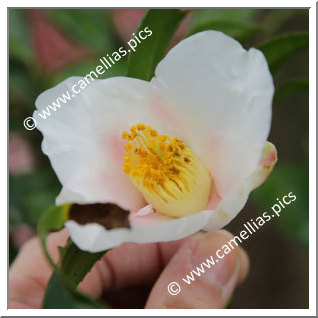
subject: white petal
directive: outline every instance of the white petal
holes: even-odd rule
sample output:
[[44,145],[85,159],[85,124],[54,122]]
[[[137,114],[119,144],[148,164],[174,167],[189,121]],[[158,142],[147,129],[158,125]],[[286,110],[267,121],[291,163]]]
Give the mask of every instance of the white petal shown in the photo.
[[[124,150],[121,135],[122,131],[129,129],[131,125],[141,122],[150,124],[160,120],[152,115],[151,100],[155,97],[150,83],[135,79],[118,77],[104,80],[96,80],[65,104],[61,103],[61,107],[55,112],[51,110],[52,115],[45,120],[40,117],[38,110],[34,113],[39,129],[43,134],[44,138],[42,146],[43,152],[48,155],[52,165],[61,183],[67,190],[80,196],[86,203],[103,202],[109,202],[117,204],[123,208],[129,210],[138,209],[144,205],[143,197],[132,184],[127,175],[123,173],[122,166]],[[82,78],[72,77],[41,94],[36,101],[36,105],[40,112],[67,91],[71,91],[72,86],[78,83]],[[62,197],[64,203],[68,197],[64,193]],[[74,199],[71,195],[70,200]]]
[[182,41],[172,49],[156,68],[156,75],[152,82],[167,99],[169,106],[174,112],[179,121],[180,128],[183,132],[182,138],[205,163],[211,171],[215,183],[219,193],[223,198],[230,189],[244,180],[255,168],[260,157],[261,151],[269,132],[271,117],[271,105],[274,88],[272,78],[265,59],[262,53],[255,49],[246,50],[235,40],[219,32],[213,31],[206,31],[194,35]]

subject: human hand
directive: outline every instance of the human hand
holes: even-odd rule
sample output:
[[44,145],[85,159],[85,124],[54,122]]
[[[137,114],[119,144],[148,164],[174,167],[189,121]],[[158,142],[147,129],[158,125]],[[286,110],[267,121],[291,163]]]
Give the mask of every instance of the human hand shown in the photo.
[[[215,232],[201,232],[179,241],[146,244],[126,243],[121,245],[106,253],[79,285],[79,290],[96,298],[105,298],[114,302],[117,294],[120,298],[119,308],[137,308],[136,291],[140,291],[140,286],[153,286],[145,304],[145,308],[224,308],[236,286],[244,280],[247,274],[249,266],[248,257],[241,247],[237,247],[216,264],[195,280],[191,285],[181,284],[181,279],[186,277],[194,269],[212,255],[232,238],[231,234],[222,230]],[[43,298],[46,286],[53,271],[43,256],[38,239],[34,238],[24,244],[10,269],[9,276],[9,308],[41,308]],[[65,245],[69,233],[65,230],[48,235],[48,248],[55,261],[58,259],[58,246]],[[170,295],[167,289],[168,283],[177,281],[182,285],[182,291],[177,295]]]

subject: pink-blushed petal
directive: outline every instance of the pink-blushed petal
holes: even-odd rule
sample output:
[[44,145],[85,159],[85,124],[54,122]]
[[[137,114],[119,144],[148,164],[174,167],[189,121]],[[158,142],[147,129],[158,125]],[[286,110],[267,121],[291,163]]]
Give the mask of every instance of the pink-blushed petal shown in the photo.
[[252,190],[258,187],[265,182],[265,181],[271,173],[277,161],[277,151],[275,145],[270,142],[266,142],[265,146],[263,149],[261,158],[257,168],[250,177],[249,180],[249,186]]
[[236,184],[240,184],[255,168],[260,157],[261,151],[269,132],[271,119],[271,106],[274,89],[273,82],[265,57],[260,51],[252,48],[247,51],[235,40],[220,32],[214,31],[205,31],[194,35],[182,41],[172,49],[158,65],[152,83],[166,99],[170,110],[177,119],[181,137],[191,148],[195,154],[201,158],[210,170],[220,196],[224,197]]
[[138,211],[135,213],[131,213],[129,217],[129,221],[132,227],[133,226],[149,226],[156,225],[156,224],[173,220],[175,219],[171,217],[157,212],[156,212],[150,204],[142,208]]
[[[253,173],[243,182],[235,186],[223,199],[212,214],[211,218],[208,223],[204,228],[204,229],[209,231],[218,229],[228,224],[231,220],[235,218],[238,213],[242,210],[246,203],[249,195],[252,190],[260,186],[267,178],[270,174],[274,167],[277,161],[277,152],[275,147],[271,142],[267,142],[263,148],[262,155],[257,167]],[[215,221],[217,215],[218,222]]]
[[123,228],[107,230],[101,225],[94,223],[84,225],[80,225],[71,219],[64,224],[69,229],[72,239],[81,249],[92,252],[96,252],[109,249],[126,242],[146,243],[176,240],[183,238],[200,230],[212,231],[220,229],[230,222],[243,208],[251,191],[265,181],[272,170],[277,160],[276,150],[273,144],[267,142],[263,150],[261,159],[257,168],[244,182],[232,188],[228,195],[221,200],[213,210],[207,210],[185,217],[177,219],[170,218],[156,213],[152,213],[150,205],[144,208],[148,211],[143,215],[130,217],[131,229]]
[[[42,132],[44,137],[42,145],[43,152],[47,154],[56,173],[63,186],[70,191],[82,197],[86,203],[105,202],[114,203],[128,210],[136,210],[145,205],[143,197],[134,186],[122,169],[124,150],[121,135],[122,131],[137,123],[142,122],[155,126],[164,127],[159,121],[159,116],[153,116],[152,100],[157,97],[149,82],[128,78],[117,77],[104,80],[96,80],[89,85],[65,104],[61,103],[60,107],[56,111],[50,110],[52,115],[44,119],[40,116],[47,107],[68,91],[72,94],[72,86],[77,85],[76,90],[84,78],[72,77],[41,94],[36,101],[37,110],[33,116],[36,120],[38,129]],[[63,201],[67,199],[64,194]]]

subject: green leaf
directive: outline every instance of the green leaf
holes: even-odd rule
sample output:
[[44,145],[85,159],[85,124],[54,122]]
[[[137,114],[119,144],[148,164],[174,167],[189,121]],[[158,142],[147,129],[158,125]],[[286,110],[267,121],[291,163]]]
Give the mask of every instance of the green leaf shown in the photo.
[[269,67],[272,72],[276,72],[283,64],[286,60],[292,56],[305,48],[308,48],[309,42],[308,32],[294,32],[296,33],[285,34],[272,38],[261,44],[257,48],[261,50],[264,54],[267,60]]
[[152,31],[152,35],[148,37],[137,47],[135,52],[130,53],[128,64],[127,76],[141,79],[149,81],[153,77],[155,69],[158,63],[163,57],[171,38],[179,24],[186,14],[186,13],[176,9],[151,9],[146,12],[136,32],[137,35],[140,30],[144,30],[147,26]]
[[274,101],[276,102],[281,99],[286,97],[294,93],[300,92],[304,91],[307,92],[309,88],[309,82],[308,78],[293,78],[286,81],[277,87],[275,92]]
[[99,260],[107,251],[96,253],[87,252],[80,249],[69,239],[69,241],[65,247],[60,247],[61,265],[58,267],[53,261],[47,249],[46,242],[47,235],[51,231],[57,231],[62,229],[69,216],[70,204],[66,204],[58,206],[54,206],[47,209],[39,221],[38,228],[38,233],[40,240],[41,246],[45,255],[52,266],[65,281],[71,286],[76,287],[78,283],[82,281],[82,280],[98,259]]
[[58,206],[54,206],[47,209],[42,215],[39,221],[38,226],[38,233],[40,240],[41,246],[45,255],[47,259],[54,269],[58,270],[57,266],[54,262],[47,249],[46,241],[48,233],[51,231],[57,231],[62,229],[67,218],[70,205],[68,204]]
[[309,219],[309,181],[308,170],[307,170],[296,165],[284,164],[278,161],[278,163],[269,179],[260,187],[254,191],[252,197],[255,201],[262,212],[270,210],[273,205],[277,202],[277,198],[279,199],[291,192],[297,197],[296,200],[287,206],[281,212],[279,218],[276,218],[276,224],[280,230],[293,240],[307,246],[309,241],[308,229]]
[[252,23],[248,23],[239,21],[225,20],[215,20],[213,21],[209,21],[198,24],[193,28],[191,30],[189,34],[190,35],[203,31],[208,30],[215,30],[220,31],[228,35],[237,39],[238,41],[243,42],[249,40],[261,32],[263,30],[257,25]]
[[83,294],[76,291],[69,287],[55,274],[53,274],[48,284],[44,297],[42,307],[44,309],[104,309],[107,307],[95,300]]
[[75,291],[77,285],[81,282],[92,267],[106,252],[95,253],[91,253],[80,250],[70,239],[65,247],[59,247],[61,259],[60,266],[55,264],[47,248],[46,242],[48,233],[53,230],[55,231],[63,228],[65,222],[68,218],[68,214],[70,207],[69,203],[64,205],[51,207],[45,211],[40,220],[38,226],[38,232],[42,249],[47,259],[53,268],[54,272],[47,286],[43,304],[43,308],[106,308],[97,302],[82,294]]
[[80,249],[70,240],[67,246],[63,250],[61,254],[62,258],[61,266],[60,268],[60,272],[58,272],[62,275],[64,283],[66,281],[75,288],[84,278],[86,274],[90,271],[93,266],[106,252],[106,251],[101,252],[97,253],[92,253],[86,252]]

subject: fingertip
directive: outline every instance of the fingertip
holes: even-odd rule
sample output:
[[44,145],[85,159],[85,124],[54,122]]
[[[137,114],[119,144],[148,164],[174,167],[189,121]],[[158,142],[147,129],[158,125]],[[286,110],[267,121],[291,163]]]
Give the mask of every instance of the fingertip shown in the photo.
[[[246,254],[241,253],[239,247],[234,248],[227,254],[220,258],[216,258],[216,252],[226,245],[234,237],[228,232],[223,230],[214,232],[197,233],[183,244],[162,273],[154,287],[148,300],[146,308],[224,308],[238,281],[238,279],[243,280],[248,270],[248,263]],[[167,288],[171,282],[177,282],[181,288],[180,294],[176,295],[169,294]],[[215,263],[209,267],[202,265],[204,261],[208,265],[208,260],[212,261],[211,256],[213,256]],[[187,279],[192,276],[191,280]],[[199,275],[193,273],[199,273]]]

